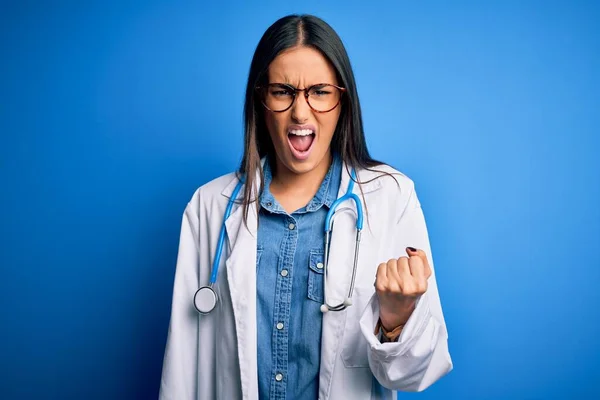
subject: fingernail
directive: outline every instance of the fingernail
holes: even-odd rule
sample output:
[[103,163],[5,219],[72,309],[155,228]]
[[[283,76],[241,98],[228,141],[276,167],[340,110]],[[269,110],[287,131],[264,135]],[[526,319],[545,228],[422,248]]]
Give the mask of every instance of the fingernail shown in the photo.
[[406,247],[412,252],[417,252],[417,249],[416,249],[412,247]]

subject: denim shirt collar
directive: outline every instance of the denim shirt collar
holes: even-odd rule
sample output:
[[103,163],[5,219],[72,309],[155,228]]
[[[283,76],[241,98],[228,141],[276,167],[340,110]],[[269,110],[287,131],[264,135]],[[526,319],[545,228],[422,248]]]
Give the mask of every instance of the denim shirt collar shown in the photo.
[[[315,211],[323,206],[330,207],[337,198],[339,183],[334,181],[336,178],[339,181],[342,165],[341,157],[334,153],[332,163],[316,194],[306,206],[295,211],[294,213],[303,213]],[[263,166],[264,182],[264,188],[260,198],[260,203],[261,207],[272,213],[287,213],[276,200],[270,190],[270,185],[273,179],[270,159],[267,159]]]

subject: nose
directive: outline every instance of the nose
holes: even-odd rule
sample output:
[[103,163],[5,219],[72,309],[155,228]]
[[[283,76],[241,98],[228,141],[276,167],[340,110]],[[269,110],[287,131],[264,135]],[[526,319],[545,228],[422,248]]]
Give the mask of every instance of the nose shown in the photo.
[[292,107],[291,114],[293,120],[298,123],[302,123],[307,121],[311,110],[306,98],[303,92],[297,94],[296,98]]

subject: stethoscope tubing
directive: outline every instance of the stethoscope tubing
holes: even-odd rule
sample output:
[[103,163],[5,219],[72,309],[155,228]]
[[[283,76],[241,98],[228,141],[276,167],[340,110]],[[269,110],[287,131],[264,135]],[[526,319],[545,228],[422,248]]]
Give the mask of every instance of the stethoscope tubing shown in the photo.
[[[335,201],[330,208],[326,216],[324,231],[325,250],[324,259],[324,280],[323,284],[324,294],[324,303],[321,307],[321,312],[334,311],[341,311],[352,304],[351,298],[353,293],[357,269],[361,236],[361,232],[363,227],[363,212],[362,205],[358,196],[353,193],[354,183],[356,179],[356,173],[353,168],[346,193]],[[355,203],[356,209],[355,213],[356,217],[356,234],[353,267],[350,287],[346,299],[342,303],[335,305],[329,305],[327,302],[327,275],[331,238],[333,234],[333,226],[336,213],[339,205],[347,200],[351,200]],[[218,300],[214,287],[217,280],[219,267],[226,235],[226,223],[230,215],[236,199],[245,181],[243,176],[237,184],[232,193],[226,208],[221,226],[216,252],[214,257],[209,285],[200,287],[195,294],[194,299],[194,304],[197,310],[202,314],[209,314],[214,308]],[[210,304],[201,302],[207,297],[202,293],[209,294]],[[341,211],[352,208],[346,207],[338,211]],[[199,252],[199,243],[195,244]],[[195,234],[194,239],[197,243],[197,238]]]

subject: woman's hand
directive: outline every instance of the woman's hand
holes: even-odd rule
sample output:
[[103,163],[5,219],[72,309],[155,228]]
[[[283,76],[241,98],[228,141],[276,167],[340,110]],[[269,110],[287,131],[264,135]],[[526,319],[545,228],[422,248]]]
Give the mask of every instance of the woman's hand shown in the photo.
[[380,307],[380,317],[381,323],[386,330],[391,331],[397,327],[405,324],[414,310],[416,302],[419,296],[426,292],[428,285],[428,279],[432,273],[426,255],[424,251],[408,247],[406,251],[409,257],[403,256],[397,259],[392,259],[385,263],[381,263],[378,268],[375,285]]

